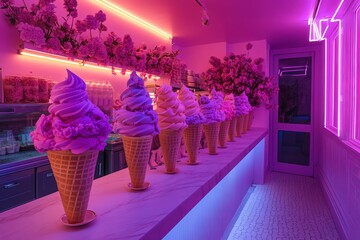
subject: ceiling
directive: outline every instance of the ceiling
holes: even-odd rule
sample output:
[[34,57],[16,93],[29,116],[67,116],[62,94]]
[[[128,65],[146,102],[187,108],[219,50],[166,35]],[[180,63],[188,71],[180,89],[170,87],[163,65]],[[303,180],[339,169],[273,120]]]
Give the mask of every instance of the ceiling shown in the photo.
[[309,45],[308,40],[309,28],[307,24],[308,19],[312,16],[317,0],[198,0],[206,7],[209,18],[209,26],[202,26],[202,9],[195,0],[112,0],[112,2],[118,5],[158,27],[172,34],[174,44],[181,47],[225,41],[231,43],[253,41],[266,39],[270,45],[271,49],[298,47]]

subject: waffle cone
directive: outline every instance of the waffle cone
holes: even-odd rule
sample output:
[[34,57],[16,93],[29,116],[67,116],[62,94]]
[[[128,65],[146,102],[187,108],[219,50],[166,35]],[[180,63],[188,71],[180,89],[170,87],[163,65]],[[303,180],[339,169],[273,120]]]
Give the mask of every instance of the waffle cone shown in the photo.
[[217,153],[218,136],[219,136],[220,123],[218,122],[214,122],[216,123],[207,124],[203,125],[203,127],[204,131],[208,146],[208,153],[214,155],[218,154]]
[[249,113],[244,115],[244,121],[243,128],[244,134],[248,129],[249,115]]
[[246,118],[246,114],[242,114],[240,117],[240,125],[242,135],[244,132],[245,134],[245,126]]
[[254,111],[250,111],[249,116],[247,127],[247,130],[250,130],[251,128],[252,122],[253,124],[254,115]]
[[178,154],[180,150],[181,138],[182,134],[182,130],[161,130],[159,135],[160,139],[160,143],[163,155],[165,165],[167,174],[168,173],[175,173],[176,171],[176,162]]
[[242,132],[241,119],[241,115],[240,115],[236,117],[236,137],[240,137]]
[[132,188],[143,188],[146,173],[147,163],[148,163],[151,149],[153,136],[149,135],[145,136],[139,137],[134,137],[122,136],[122,140],[124,145],[125,155],[126,159],[131,180]]
[[188,160],[190,164],[194,164],[197,162],[197,158],[198,150],[200,145],[200,141],[202,136],[202,127],[201,123],[196,125],[189,125],[183,132],[183,136],[188,156]]
[[87,209],[90,193],[94,176],[95,168],[98,156],[98,151],[94,150],[95,151],[90,151],[80,154],[74,154],[69,151],[48,151],[48,156],[55,178],[60,195],[67,219],[70,224],[83,223]]
[[228,120],[221,122],[220,126],[219,135],[219,147],[224,148],[226,148],[226,142],[229,129],[230,123],[230,121]]
[[235,118],[234,116],[230,122],[228,133],[228,140],[231,142],[235,142],[236,125],[237,120],[236,116]]

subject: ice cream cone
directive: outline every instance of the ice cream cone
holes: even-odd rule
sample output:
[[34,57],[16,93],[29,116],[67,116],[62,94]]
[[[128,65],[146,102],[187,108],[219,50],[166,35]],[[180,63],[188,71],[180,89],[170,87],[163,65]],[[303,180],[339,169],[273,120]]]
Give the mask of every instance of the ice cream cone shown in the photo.
[[246,126],[247,122],[247,114],[242,114],[241,117],[242,117],[241,121],[242,133],[245,133],[246,132],[246,128],[247,124]]
[[153,136],[149,135],[139,137],[134,137],[122,136],[123,143],[124,145],[125,155],[130,175],[131,181],[131,187],[134,189],[140,189],[144,187],[144,183],[146,172],[147,164],[149,159],[151,148]]
[[241,115],[240,115],[236,117],[236,137],[240,137],[242,132],[241,119]]
[[175,173],[176,171],[176,162],[181,142],[182,130],[161,130],[159,135],[160,139],[160,143],[163,155],[165,165],[167,174],[168,173]]
[[74,154],[69,151],[53,151],[48,151],[48,156],[55,178],[60,195],[67,219],[69,224],[74,224],[83,222],[86,214],[88,203],[94,175],[95,168],[98,156],[98,151],[96,150],[88,151],[81,154]]
[[215,123],[208,124],[204,124],[203,127],[205,135],[207,141],[208,149],[208,153],[212,155],[216,155],[217,153],[217,147],[219,132],[220,127],[220,123],[218,122],[213,122]]
[[222,148],[226,148],[226,142],[229,129],[230,123],[230,121],[228,120],[224,120],[226,121],[221,122],[220,126],[219,135],[219,147]]
[[247,130],[250,130],[253,122],[254,116],[254,111],[250,111],[249,116],[247,127]]
[[188,125],[188,126],[183,132],[183,136],[188,156],[188,160],[189,164],[195,164],[197,163],[197,159],[198,151],[202,134],[202,126],[201,124],[197,124],[195,125]]
[[235,142],[235,138],[236,128],[237,117],[233,117],[231,121],[230,122],[228,133],[228,138],[230,142]]

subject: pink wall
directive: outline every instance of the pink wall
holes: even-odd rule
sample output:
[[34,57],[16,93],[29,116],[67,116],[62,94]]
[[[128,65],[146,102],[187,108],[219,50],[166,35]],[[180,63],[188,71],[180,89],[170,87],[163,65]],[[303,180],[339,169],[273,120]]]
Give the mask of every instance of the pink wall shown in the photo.
[[249,52],[249,56],[252,58],[257,58],[261,57],[265,59],[264,66],[264,70],[266,74],[269,74],[269,57],[270,47],[266,40],[261,40],[257,41],[252,41],[250,42],[253,46],[251,50],[247,51],[246,48],[247,42],[227,44],[227,54],[233,53],[236,54],[240,54]]
[[[198,73],[205,71],[210,67],[209,60],[210,56],[214,56],[218,57],[222,59],[226,55],[232,52],[232,53],[239,54],[246,53],[246,47],[245,47],[248,42],[240,43],[232,43],[221,42],[217,43],[202,45],[198,45],[181,49],[181,53],[180,57],[187,65],[189,69],[193,70]],[[254,45],[249,54],[254,58],[260,57],[264,58],[264,66],[266,74],[270,73],[269,72],[269,53],[270,49],[268,43],[264,40],[250,42]],[[255,110],[253,126],[258,127],[262,127],[269,128],[269,111],[263,106],[261,106]]]
[[[90,68],[61,63],[57,63],[43,60],[38,60],[16,54],[19,46],[20,42],[16,28],[8,23],[3,15],[3,11],[0,9],[0,27],[1,31],[0,46],[0,67],[4,76],[9,75],[26,75],[31,74],[36,76],[40,76],[59,81],[63,80],[66,76],[66,67],[76,73],[86,81],[109,81],[113,86],[115,90],[115,96],[116,98],[126,86],[127,76],[118,75],[113,77],[110,70],[95,70]],[[108,28],[108,32],[113,31],[121,38],[126,34],[130,34],[136,47],[145,42],[151,48],[157,45],[165,45],[169,51],[171,48],[171,41],[162,38],[129,22],[114,14],[109,10],[102,7],[91,1],[78,1],[78,8],[79,15],[78,19],[82,20],[88,14],[94,14],[100,10],[102,10],[108,15],[105,24]],[[63,13],[63,1],[56,1],[57,5],[57,13],[59,20]],[[38,0],[25,1],[28,5],[31,2],[38,2]]]
[[221,58],[225,56],[226,52],[226,42],[220,42],[218,43],[209,44],[203,45],[197,45],[189,47],[181,48],[180,58],[187,64],[187,68],[199,73],[203,72],[211,66],[208,61],[211,56],[215,56]]

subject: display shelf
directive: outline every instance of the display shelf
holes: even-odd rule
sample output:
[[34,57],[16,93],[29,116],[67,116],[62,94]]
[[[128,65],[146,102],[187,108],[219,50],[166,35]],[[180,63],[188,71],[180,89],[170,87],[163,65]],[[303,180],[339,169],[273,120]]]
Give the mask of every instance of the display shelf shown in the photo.
[[[187,165],[184,157],[177,165],[179,172],[175,174],[165,174],[165,167],[161,166],[155,170],[147,170],[146,181],[150,182],[150,186],[146,191],[136,192],[129,190],[127,186],[130,180],[129,172],[125,169],[95,180],[92,189],[88,209],[93,210],[97,215],[96,221],[81,228],[70,228],[63,225],[59,219],[64,212],[59,194],[55,193],[2,213],[0,219],[0,231],[4,239],[23,239],[23,237],[41,239],[161,239],[194,208],[237,166],[248,167],[244,174],[249,174],[249,185],[253,182],[258,183],[264,173],[265,163],[264,140],[268,133],[267,129],[253,128],[234,142],[228,142],[228,149],[218,149],[218,155],[209,155],[206,149],[199,150],[198,165]],[[236,191],[229,191],[230,196],[226,196],[226,199],[233,199],[233,194],[238,194],[242,181],[236,181]],[[221,216],[211,216],[206,219],[212,219],[218,223],[220,221],[226,223]],[[203,229],[210,233],[217,229],[208,227]],[[20,229],[17,226],[29,226]],[[238,207],[237,201],[233,206]],[[200,226],[197,231],[202,231]],[[252,152],[255,148],[258,152]],[[242,173],[235,176],[243,176]],[[208,238],[196,238],[200,239],[210,239]]]
[[30,151],[25,151],[6,155],[0,156],[0,176],[3,175],[23,170],[24,169],[32,168],[34,167],[41,166],[48,163],[47,153],[40,153],[34,150]]
[[12,117],[20,114],[37,113],[47,112],[48,111],[49,103],[20,103],[18,104],[0,104],[0,116],[3,120],[6,117]]

